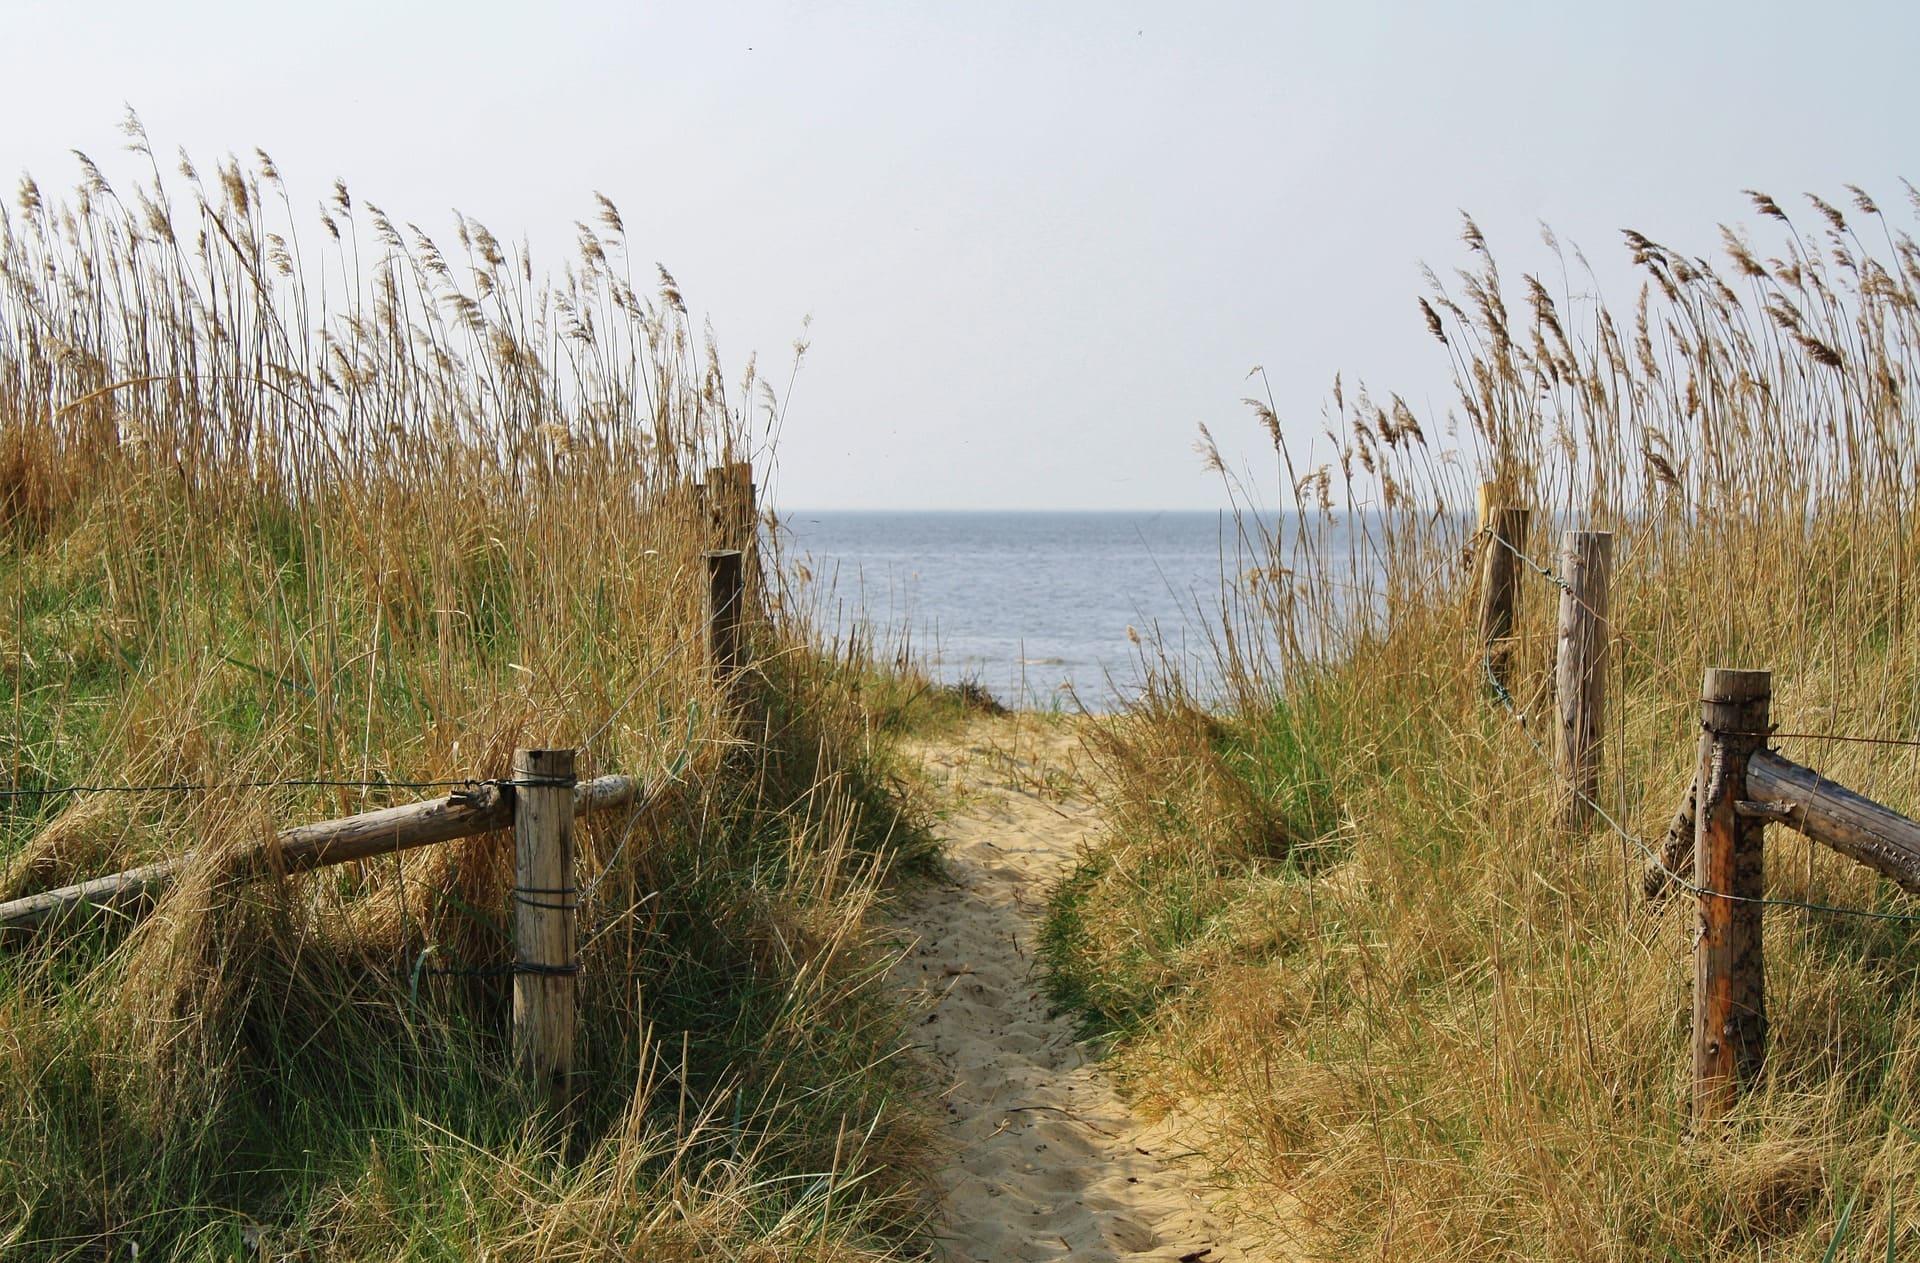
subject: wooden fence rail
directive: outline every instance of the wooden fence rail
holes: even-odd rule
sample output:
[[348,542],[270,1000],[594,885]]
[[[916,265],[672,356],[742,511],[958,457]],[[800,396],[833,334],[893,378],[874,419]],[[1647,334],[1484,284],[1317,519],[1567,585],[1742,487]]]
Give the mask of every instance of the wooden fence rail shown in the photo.
[[[514,823],[514,785],[488,781],[450,796],[286,829],[269,841],[235,856],[235,873],[245,881],[277,872],[294,873],[507,829]],[[0,903],[0,932],[35,929],[83,907],[128,910],[154,897],[197,860],[197,851],[66,887]],[[651,788],[632,776],[608,776],[580,783],[572,789],[574,814],[586,814],[648,800]]]
[[[1788,827],[1884,874],[1910,894],[1920,894],[1920,823],[1770,750],[1758,749],[1748,759],[1746,793],[1738,806],[1742,814]],[[1657,901],[1673,890],[1672,876],[1689,864],[1695,826],[1695,789],[1690,787],[1668,830],[1659,862],[1649,862],[1644,890],[1649,901]]]
[[1920,894],[1920,823],[1869,799],[1771,751],[1757,751],[1747,765],[1747,798],[1742,801],[1742,810],[1786,826],[1886,875],[1909,893]]

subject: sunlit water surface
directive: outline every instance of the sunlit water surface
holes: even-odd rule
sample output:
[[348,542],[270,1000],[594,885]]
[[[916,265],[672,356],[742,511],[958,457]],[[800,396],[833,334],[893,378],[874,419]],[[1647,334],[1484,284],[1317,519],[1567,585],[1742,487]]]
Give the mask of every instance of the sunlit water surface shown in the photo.
[[908,639],[914,654],[941,682],[977,681],[1004,702],[1045,709],[1055,706],[1110,710],[1139,687],[1143,645],[1151,646],[1156,632],[1171,657],[1191,662],[1204,676],[1209,624],[1217,627],[1222,580],[1261,562],[1236,544],[1232,519],[1210,512],[801,512],[785,517],[787,570],[804,567],[833,622],[836,609],[861,612],[886,645]]

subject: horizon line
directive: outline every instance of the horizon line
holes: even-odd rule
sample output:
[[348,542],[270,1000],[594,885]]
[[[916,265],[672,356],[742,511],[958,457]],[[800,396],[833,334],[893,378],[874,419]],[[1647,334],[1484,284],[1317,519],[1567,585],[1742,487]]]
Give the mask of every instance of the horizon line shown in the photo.
[[841,506],[807,505],[791,508],[774,505],[772,509],[781,516],[808,513],[1077,513],[1215,513],[1230,514],[1236,511],[1230,506],[1189,507],[1183,506],[971,506],[937,505],[915,506]]

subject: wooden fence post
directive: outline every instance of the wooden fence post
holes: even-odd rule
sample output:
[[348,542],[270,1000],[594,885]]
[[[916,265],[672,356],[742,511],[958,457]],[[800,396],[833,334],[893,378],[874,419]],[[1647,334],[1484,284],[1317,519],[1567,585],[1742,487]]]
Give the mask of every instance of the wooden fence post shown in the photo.
[[571,1093],[576,1027],[575,892],[572,877],[575,753],[572,749],[517,749],[513,759],[514,829],[515,834],[513,1044],[516,1063],[532,1095],[552,1108],[564,1107]]
[[1530,512],[1526,509],[1495,505],[1496,483],[1482,483],[1478,493],[1479,520],[1483,538],[1480,561],[1479,632],[1489,671],[1502,688],[1508,686],[1517,593],[1517,559],[1514,552],[1524,548]]
[[1613,537],[1611,532],[1565,531],[1563,537],[1560,573],[1564,582],[1559,609],[1556,679],[1562,772],[1571,787],[1563,802],[1562,819],[1569,832],[1590,827],[1599,790],[1606,676],[1611,630],[1609,600]]
[[1740,804],[1748,798],[1747,763],[1754,751],[1765,745],[1770,709],[1770,672],[1712,668],[1706,672],[1702,695],[1702,729],[1696,775],[1694,884],[1699,887],[1693,1020],[1693,1110],[1696,1126],[1712,1121],[1730,1111],[1743,1084],[1756,1076],[1764,1055],[1766,1035],[1761,905],[1756,901],[1762,897],[1764,820],[1741,812]]
[[736,549],[710,551],[706,553],[709,580],[707,611],[709,635],[709,665],[716,678],[723,681],[732,677],[743,664],[744,648],[742,632],[743,623],[744,585],[743,553]]
[[717,547],[753,553],[758,532],[757,494],[751,462],[740,461],[710,468],[704,485],[708,509]]

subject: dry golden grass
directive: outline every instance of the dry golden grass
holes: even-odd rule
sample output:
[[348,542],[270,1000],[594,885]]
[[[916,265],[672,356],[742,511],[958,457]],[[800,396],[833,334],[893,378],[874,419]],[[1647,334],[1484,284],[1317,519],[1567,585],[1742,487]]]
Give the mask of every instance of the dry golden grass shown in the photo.
[[[201,858],[140,925],[97,920],[0,954],[0,1252],[9,1258],[230,1257],[243,1248],[302,1258],[883,1258],[912,1249],[920,1216],[921,1121],[867,911],[922,838],[899,814],[851,681],[859,664],[826,663],[785,610],[758,634],[758,728],[738,732],[703,663],[704,550],[716,542],[694,485],[714,463],[763,456],[780,404],[752,370],[731,387],[664,269],[644,292],[628,276],[620,216],[605,200],[559,280],[464,217],[449,248],[336,187],[312,233],[267,155],[115,190],[89,161],[72,202],[57,205],[29,181],[0,221],[0,708],[0,780],[10,791],[91,785],[216,784],[215,790],[0,799],[0,897],[196,848]],[[577,745],[584,772],[674,777],[646,813],[599,818],[580,832],[583,1102],[570,1130],[529,1124],[506,1049],[509,843],[496,836],[235,890],[225,862],[278,827],[431,795],[406,783],[501,775],[521,744]],[[337,783],[240,788],[286,779]]]
[[[1333,464],[1294,470],[1269,404],[1258,404],[1300,513],[1279,539],[1247,527],[1251,580],[1216,632],[1229,710],[1209,715],[1167,671],[1108,755],[1119,772],[1112,836],[1056,898],[1052,953],[1060,990],[1120,1036],[1119,1062],[1149,1100],[1202,1103],[1217,1125],[1214,1157],[1253,1207],[1283,1187],[1312,1210],[1329,1257],[1576,1259],[1815,1257],[1905,1257],[1920,1239],[1919,952],[1911,923],[1773,908],[1766,913],[1771,1042],[1766,1072],[1723,1135],[1690,1135],[1686,1072],[1691,906],[1648,911],[1638,897],[1643,854],[1605,828],[1573,841],[1554,831],[1558,786],[1524,731],[1490,695],[1472,629],[1470,492],[1485,477],[1534,510],[1530,555],[1555,565],[1561,526],[1616,531],[1615,619],[1602,802],[1638,838],[1658,840],[1692,773],[1701,675],[1708,665],[1771,669],[1782,730],[1920,739],[1920,655],[1911,646],[1920,335],[1920,246],[1857,191],[1847,213],[1815,198],[1811,230],[1757,195],[1766,245],[1729,229],[1720,265],[1626,234],[1646,285],[1623,319],[1587,295],[1588,281],[1506,283],[1470,222],[1470,266],[1420,305],[1453,363],[1458,395],[1446,417],[1417,418],[1398,397],[1334,388]],[[1876,911],[1920,912],[1871,872],[1776,829],[1768,840],[1771,896]],[[1781,750],[1892,806],[1916,809],[1914,748],[1781,740]],[[1526,575],[1516,704],[1548,747],[1553,589]]]

